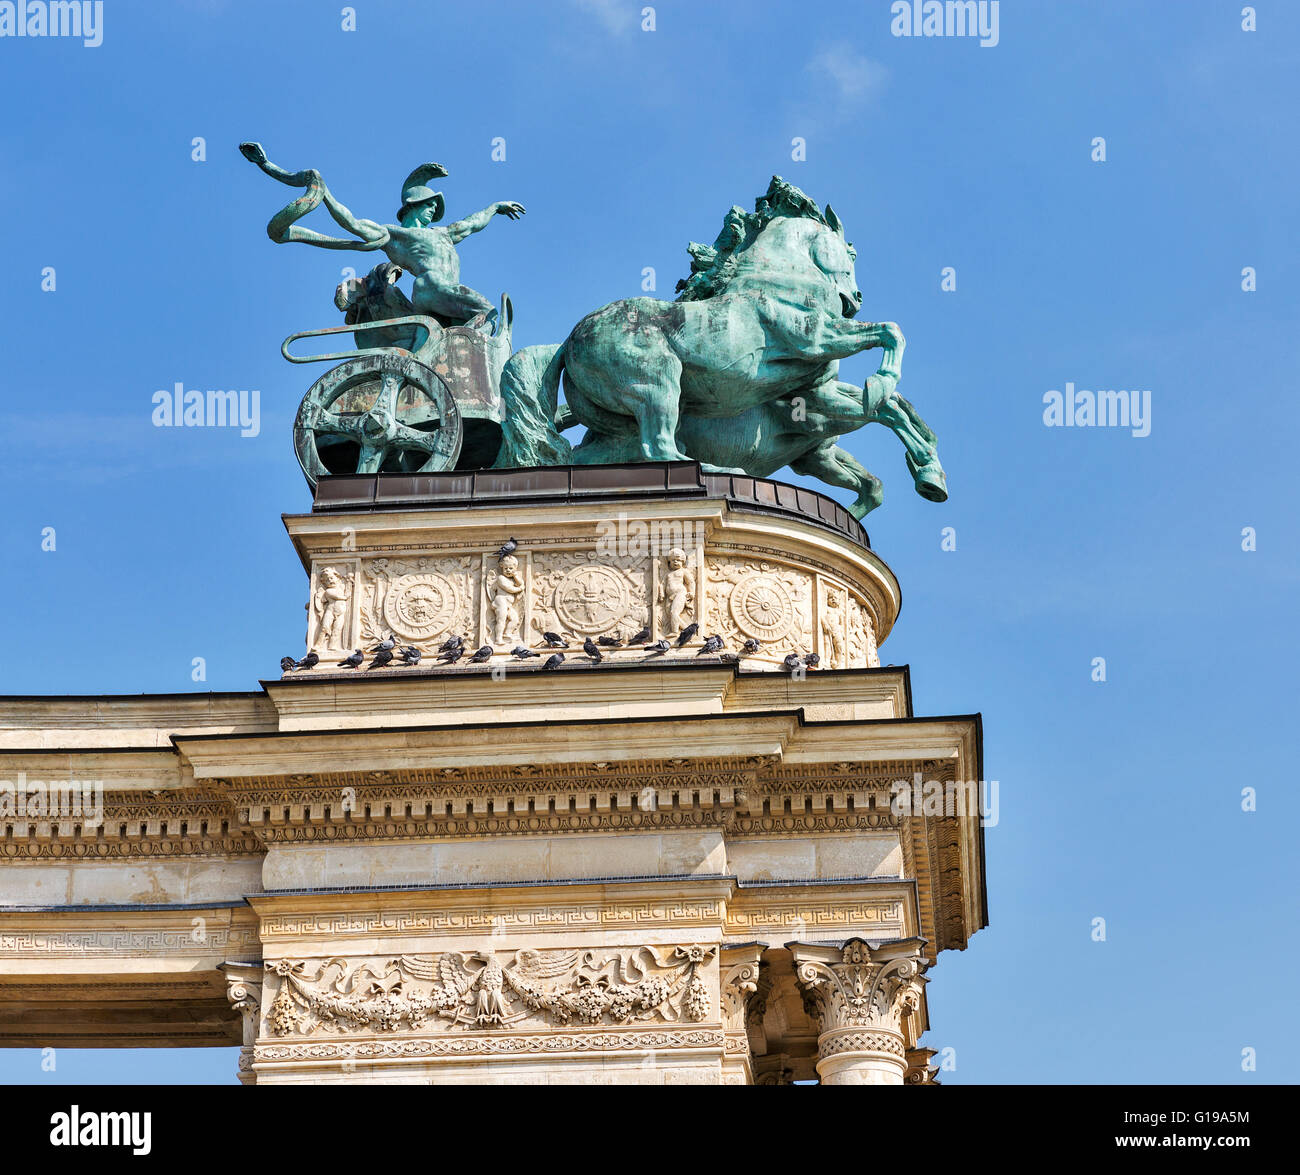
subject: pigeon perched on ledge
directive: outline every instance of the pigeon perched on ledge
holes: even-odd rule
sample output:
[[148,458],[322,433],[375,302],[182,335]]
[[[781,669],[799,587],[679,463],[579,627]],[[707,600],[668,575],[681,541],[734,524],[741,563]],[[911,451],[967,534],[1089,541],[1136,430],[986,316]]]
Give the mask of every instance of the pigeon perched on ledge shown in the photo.
[[603,635],[597,638],[597,643],[601,646],[613,649],[622,647],[620,632],[617,630],[607,635]]
[[543,632],[543,639],[547,647],[555,649],[565,649],[569,648],[568,642],[563,639],[561,635],[550,631]]
[[380,653],[390,651],[396,646],[397,642],[395,635],[390,633],[389,637],[372,648],[369,652],[376,653]]
[[661,640],[653,644],[646,646],[647,657],[651,657],[661,655],[671,651],[672,645],[666,640]]
[[754,638],[747,638],[743,643],[741,652],[745,655],[752,655],[758,652],[761,645],[760,641]]
[[521,645],[511,650],[513,658],[517,660],[524,660],[537,657],[539,654]]
[[356,649],[351,655],[338,663],[340,667],[358,668],[364,663],[365,655],[361,649]]
[[553,670],[558,668],[565,660],[565,655],[562,653],[556,653],[549,656],[542,666],[543,670]]
[[459,635],[453,635],[445,640],[439,647],[437,651],[440,653],[448,653],[455,649],[462,648],[464,644],[464,638]]
[[645,645],[649,642],[651,634],[651,630],[649,626],[645,626],[628,641],[628,645]]
[[724,643],[722,637],[717,635],[712,635],[707,637],[703,645],[697,652],[696,656],[706,655],[715,653],[722,649]]
[[598,663],[603,660],[603,656],[597,644],[588,636],[584,641],[583,648],[585,653],[594,663]]
[[392,662],[394,656],[391,649],[385,649],[381,647],[375,654],[371,664],[366,668],[370,669],[383,668]]
[[683,629],[679,635],[676,642],[678,648],[682,648],[694,638],[699,629],[699,624],[693,622]]
[[783,660],[784,667],[789,671],[793,671],[802,667],[803,662],[800,656],[794,652],[786,656]]
[[500,560],[512,554],[517,550],[518,542],[514,537],[510,537],[496,552],[496,558]]
[[314,651],[310,651],[304,658],[297,662],[295,668],[301,670],[314,668],[319,662],[319,655]]
[[296,666],[296,659],[290,656],[283,656],[280,661],[280,665],[282,672],[288,672],[293,670]]
[[465,651],[463,645],[455,645],[446,651],[440,654],[437,659],[441,662],[448,665],[456,663],[463,656]]
[[409,666],[417,666],[420,662],[422,658],[422,653],[416,646],[406,646],[401,652],[401,656],[404,663]]
[[803,662],[806,667],[816,669],[820,663],[820,658],[818,654],[814,653],[810,653],[803,658]]

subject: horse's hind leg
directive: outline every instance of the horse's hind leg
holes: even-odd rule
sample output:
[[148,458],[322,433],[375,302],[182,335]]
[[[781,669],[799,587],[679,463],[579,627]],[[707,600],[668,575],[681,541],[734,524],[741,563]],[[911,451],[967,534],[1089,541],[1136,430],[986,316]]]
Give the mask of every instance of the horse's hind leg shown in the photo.
[[875,410],[871,420],[890,426],[905,446],[908,467],[913,476],[917,493],[931,501],[942,502],[947,500],[946,476],[939,460],[934,433],[905,398],[895,393]]
[[831,442],[827,442],[790,464],[790,468],[796,473],[817,478],[829,484],[857,491],[857,499],[849,507],[850,514],[860,520],[883,501],[883,484],[845,450]]

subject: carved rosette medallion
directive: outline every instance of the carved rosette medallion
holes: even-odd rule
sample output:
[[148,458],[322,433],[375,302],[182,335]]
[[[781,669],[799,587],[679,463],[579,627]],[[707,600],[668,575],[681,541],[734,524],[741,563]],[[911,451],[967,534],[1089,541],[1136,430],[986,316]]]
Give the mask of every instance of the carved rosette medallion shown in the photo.
[[648,622],[648,566],[645,558],[634,556],[598,557],[595,551],[569,551],[533,558],[531,588],[533,601],[531,627],[537,633],[549,630],[584,636],[599,636],[620,628],[626,635]]
[[741,581],[731,593],[730,611],[739,629],[750,636],[769,641],[777,639],[787,631],[793,618],[793,604],[789,594],[777,578],[765,575],[756,575]]
[[449,580],[436,572],[403,576],[394,581],[384,600],[383,615],[393,632],[412,641],[429,640],[448,630],[454,618],[458,603],[455,588]]
[[406,642],[424,646],[453,631],[471,637],[476,620],[474,603],[478,589],[478,577],[475,562],[470,555],[436,558],[378,558],[363,564],[364,584],[361,595],[361,637],[363,641],[381,640],[391,632]]
[[628,587],[614,570],[600,565],[588,565],[570,571],[559,581],[554,594],[554,609],[565,630],[583,633],[606,632],[626,613],[629,602]]
[[760,641],[767,657],[794,651],[806,653],[813,650],[811,619],[812,577],[805,572],[783,564],[713,558],[708,563],[710,585],[707,630],[717,632],[730,644],[753,638]]

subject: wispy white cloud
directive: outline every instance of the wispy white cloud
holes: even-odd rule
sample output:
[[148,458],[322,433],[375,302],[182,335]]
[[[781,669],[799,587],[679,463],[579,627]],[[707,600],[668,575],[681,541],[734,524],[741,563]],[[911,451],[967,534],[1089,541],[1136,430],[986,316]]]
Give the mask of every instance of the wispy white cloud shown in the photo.
[[570,0],[576,7],[593,17],[610,34],[620,36],[632,31],[636,23],[635,18],[639,11],[627,0]]
[[820,50],[806,65],[806,71],[811,77],[811,96],[822,115],[848,116],[867,106],[882,92],[888,80],[889,72],[885,66],[869,58],[847,45],[839,44]]

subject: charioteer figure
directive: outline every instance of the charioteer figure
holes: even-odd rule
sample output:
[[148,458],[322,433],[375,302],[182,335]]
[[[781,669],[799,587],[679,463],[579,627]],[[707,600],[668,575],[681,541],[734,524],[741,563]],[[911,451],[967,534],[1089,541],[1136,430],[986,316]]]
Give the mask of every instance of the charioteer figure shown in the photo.
[[[477,291],[461,283],[457,244],[487,226],[497,214],[518,220],[526,210],[516,201],[501,201],[444,227],[437,224],[446,212],[444,195],[428,186],[430,180],[449,175],[440,163],[425,163],[414,169],[404,181],[396,224],[386,225],[356,216],[333,196],[316,169],[291,172],[270,162],[260,144],[246,141],[239,146],[242,154],[271,177],[287,185],[306,189],[305,193],[279,211],[267,225],[268,236],[277,243],[296,241],[324,248],[384,252],[394,266],[411,274],[414,280],[410,300],[392,285],[396,275],[389,266],[376,269],[389,289],[381,291],[363,278],[341,285],[336,299],[341,309],[349,310],[353,302],[383,298],[383,313],[374,313],[375,305],[357,315],[356,322],[413,313],[428,315],[445,327],[480,324],[490,329],[498,313],[492,303]],[[357,239],[333,237],[299,225],[298,221],[323,204],[336,223]]]

